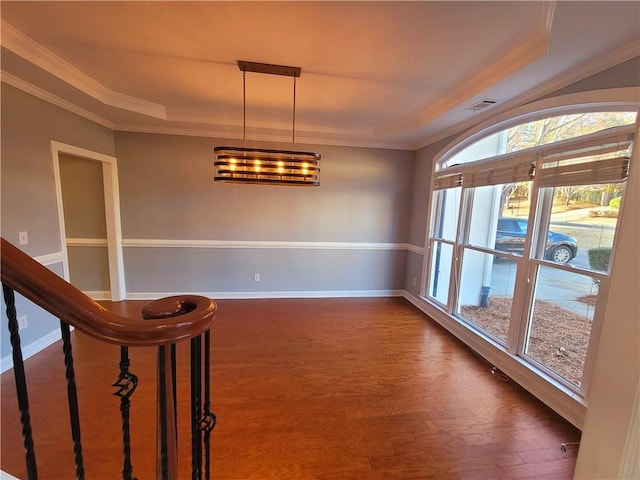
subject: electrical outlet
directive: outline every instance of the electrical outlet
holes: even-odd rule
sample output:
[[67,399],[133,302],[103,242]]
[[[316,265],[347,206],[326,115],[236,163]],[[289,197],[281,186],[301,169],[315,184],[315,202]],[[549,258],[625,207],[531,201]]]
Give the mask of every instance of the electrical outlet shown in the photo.
[[22,330],[28,327],[28,323],[27,316],[25,315],[18,317],[18,322],[19,330]]
[[260,273],[254,273],[254,282],[260,282]]
[[26,231],[22,231],[20,232],[19,233],[19,245],[27,245],[28,243],[28,234]]

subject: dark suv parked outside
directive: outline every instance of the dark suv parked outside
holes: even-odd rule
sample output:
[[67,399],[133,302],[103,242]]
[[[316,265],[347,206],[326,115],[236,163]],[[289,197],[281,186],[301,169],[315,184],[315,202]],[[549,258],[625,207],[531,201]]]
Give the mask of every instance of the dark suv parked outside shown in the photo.
[[[528,223],[527,219],[503,217],[498,220],[495,249],[515,253],[523,253],[525,238]],[[549,231],[545,251],[545,258],[553,261],[557,263],[568,263],[576,256],[578,248],[576,239],[571,236],[551,231]]]

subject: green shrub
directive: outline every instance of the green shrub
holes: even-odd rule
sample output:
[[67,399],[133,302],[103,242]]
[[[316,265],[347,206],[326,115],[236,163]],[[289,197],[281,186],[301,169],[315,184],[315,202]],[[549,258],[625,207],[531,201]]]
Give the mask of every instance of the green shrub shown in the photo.
[[609,207],[614,208],[612,209],[618,210],[620,209],[621,199],[621,197],[615,197],[609,201]]
[[602,271],[607,271],[611,254],[611,248],[603,247],[588,249],[588,254],[589,264],[592,269]]

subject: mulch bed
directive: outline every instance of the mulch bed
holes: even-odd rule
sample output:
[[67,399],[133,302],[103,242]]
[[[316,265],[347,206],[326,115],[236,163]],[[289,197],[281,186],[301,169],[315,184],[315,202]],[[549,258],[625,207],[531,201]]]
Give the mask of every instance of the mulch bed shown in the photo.
[[[527,354],[574,384],[580,386],[582,374],[591,328],[591,320],[545,301],[537,300],[535,304]],[[461,313],[464,318],[487,331],[500,338],[506,340],[512,299],[503,297],[490,297],[489,307],[471,306],[461,306]],[[580,300],[591,305],[595,305],[595,295]]]

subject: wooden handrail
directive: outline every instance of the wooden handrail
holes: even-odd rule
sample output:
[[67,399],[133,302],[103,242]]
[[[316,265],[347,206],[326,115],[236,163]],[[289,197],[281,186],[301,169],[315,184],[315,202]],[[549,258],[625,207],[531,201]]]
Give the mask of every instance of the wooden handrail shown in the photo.
[[107,310],[76,288],[7,241],[2,237],[0,246],[1,262],[1,279],[3,284],[19,293],[55,316],[86,334],[103,341],[123,346],[157,346],[169,344],[201,335],[211,327],[216,309],[215,301],[202,296],[184,295],[166,298],[148,305],[143,313],[145,319],[139,319],[124,317]]

